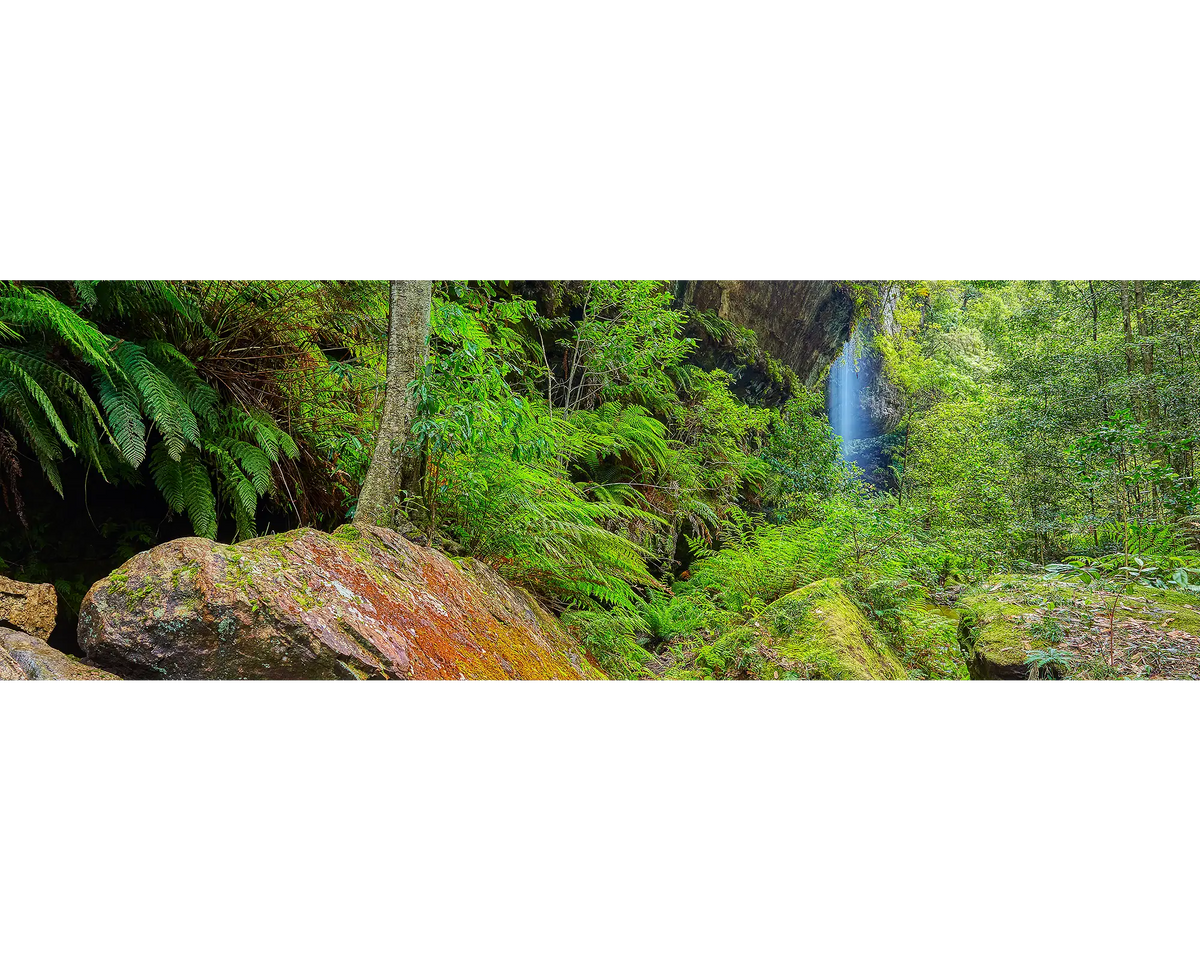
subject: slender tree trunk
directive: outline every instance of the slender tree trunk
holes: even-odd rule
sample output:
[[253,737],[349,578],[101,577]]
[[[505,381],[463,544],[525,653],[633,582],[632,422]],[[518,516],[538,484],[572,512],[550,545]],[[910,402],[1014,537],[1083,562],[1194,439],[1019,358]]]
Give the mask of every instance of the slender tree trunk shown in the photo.
[[1122,310],[1124,327],[1125,353],[1128,377],[1132,378],[1134,371],[1133,333],[1132,328],[1129,292],[1129,282],[1122,280],[1120,284]]
[[355,517],[356,522],[387,526],[394,524],[404,490],[417,490],[420,478],[420,457],[405,448],[416,413],[416,403],[411,387],[427,359],[431,303],[431,281],[391,281],[385,401],[376,448],[361,492]]
[[[1098,345],[1099,319],[1099,304],[1093,281],[1088,281],[1091,303],[1093,344]],[[1100,396],[1103,415],[1107,418],[1107,401],[1103,396],[1104,380],[1101,360],[1097,346],[1094,364],[1097,383],[1097,392]]]
[[1145,305],[1143,281],[1135,281],[1134,291],[1138,325],[1143,374],[1146,379],[1144,391],[1148,424],[1152,433],[1157,433],[1159,416],[1157,393],[1154,382],[1154,344],[1150,340],[1154,333],[1153,320],[1148,314]]
[[[1153,318],[1146,309],[1144,281],[1134,281],[1134,295],[1144,382],[1142,390],[1145,418],[1150,434],[1149,452],[1158,460],[1166,460],[1166,453],[1159,441],[1159,401],[1154,379],[1155,356],[1152,338],[1154,334]],[[1162,491],[1158,482],[1152,482],[1151,487],[1155,510],[1161,520],[1165,519],[1162,499]]]

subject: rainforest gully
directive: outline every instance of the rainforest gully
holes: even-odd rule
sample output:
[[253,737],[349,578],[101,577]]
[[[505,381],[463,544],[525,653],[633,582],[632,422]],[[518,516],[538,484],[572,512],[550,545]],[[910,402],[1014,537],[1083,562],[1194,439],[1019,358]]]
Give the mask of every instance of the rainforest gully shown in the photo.
[[0,679],[319,679],[959,680],[1200,679],[1200,354],[1200,285],[1192,281],[1,281],[0,297]]

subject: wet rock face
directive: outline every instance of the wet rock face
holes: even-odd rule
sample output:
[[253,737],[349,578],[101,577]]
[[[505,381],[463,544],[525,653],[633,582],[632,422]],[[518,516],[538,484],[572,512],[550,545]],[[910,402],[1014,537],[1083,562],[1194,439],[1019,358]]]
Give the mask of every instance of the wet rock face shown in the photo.
[[118,680],[116,676],[82,662],[51,647],[41,638],[10,629],[0,628],[0,680]]
[[454,561],[439,552],[420,547],[390,529],[346,526],[333,534],[304,529],[229,546],[194,537],[173,541],[140,554],[90,590],[80,611],[79,643],[92,660],[127,678],[212,679],[604,679],[552,617],[527,594],[505,583],[490,567],[473,560]]
[[57,617],[57,596],[54,586],[48,583],[38,584],[24,583],[0,576],[0,627],[6,627],[30,634],[44,640],[49,638]]
[[894,431],[902,420],[904,411],[902,394],[899,388],[886,377],[882,357],[872,342],[876,334],[891,334],[896,332],[894,313],[899,292],[896,287],[882,290],[868,320],[861,366],[864,386],[860,395],[860,403],[863,414],[871,425],[874,437]]
[[793,369],[808,386],[815,384],[850,335],[855,306],[852,297],[833,281],[680,281],[679,298],[699,310],[711,312],[755,332],[763,349]]

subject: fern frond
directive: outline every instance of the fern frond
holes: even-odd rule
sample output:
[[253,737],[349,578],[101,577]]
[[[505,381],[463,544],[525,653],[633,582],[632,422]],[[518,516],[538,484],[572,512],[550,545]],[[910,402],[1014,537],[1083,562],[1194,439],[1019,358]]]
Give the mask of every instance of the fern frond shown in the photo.
[[170,509],[176,513],[183,514],[187,508],[187,498],[180,461],[172,456],[166,444],[160,442],[154,446],[150,458],[150,471],[156,485]]
[[254,488],[260,496],[274,490],[274,479],[271,472],[271,461],[260,447],[243,441],[235,440],[229,443],[229,452],[235,456],[252,482]]
[[217,506],[209,473],[196,451],[189,449],[184,452],[180,461],[181,477],[185,500],[185,507],[197,536],[215,539],[217,532]]
[[9,282],[0,281],[0,320],[26,340],[36,332],[62,341],[74,350],[84,361],[103,368],[109,364],[107,353],[108,339],[95,325],[81,317],[63,303],[43,292]]
[[96,289],[96,283],[93,281],[73,281],[73,285],[78,299],[82,306],[88,308],[96,306],[98,299]]
[[173,455],[180,456],[185,447],[199,443],[199,427],[195,416],[181,391],[172,380],[151,361],[143,347],[128,341],[119,341],[111,352],[119,370],[140,396],[141,404],[165,439]]
[[97,369],[94,374],[95,386],[108,421],[109,428],[124,459],[135,468],[140,467],[146,456],[146,427],[141,415],[141,409],[137,394],[126,378],[119,374],[114,379],[107,370]]
[[0,410],[4,411],[7,419],[15,426],[35,453],[44,474],[59,495],[63,494],[61,479],[57,464],[63,457],[62,448],[40,409],[28,396],[17,382],[0,375]]

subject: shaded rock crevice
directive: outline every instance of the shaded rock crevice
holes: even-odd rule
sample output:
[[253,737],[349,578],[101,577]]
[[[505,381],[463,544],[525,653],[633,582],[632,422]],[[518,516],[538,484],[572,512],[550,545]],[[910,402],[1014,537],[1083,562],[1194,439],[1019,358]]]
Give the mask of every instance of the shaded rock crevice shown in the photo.
[[678,302],[700,311],[713,313],[722,319],[754,331],[763,349],[792,369],[806,386],[815,386],[850,335],[856,311],[855,298],[837,281],[795,281],[677,281],[675,291]]

